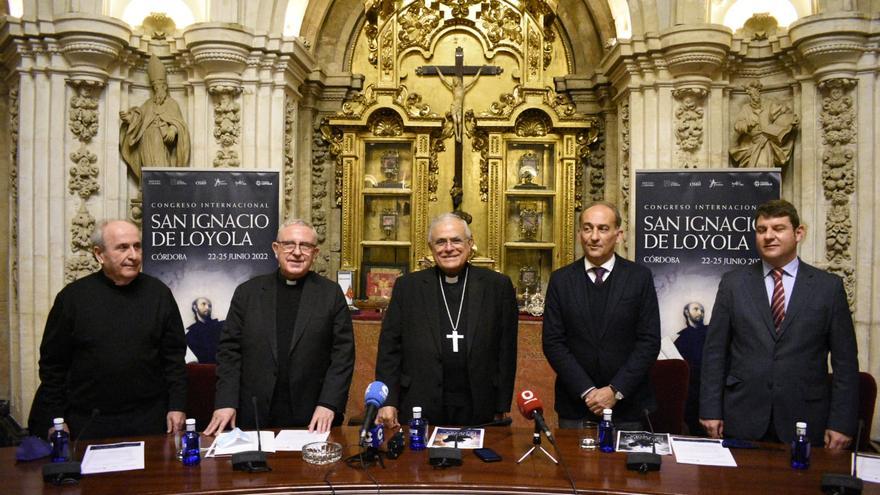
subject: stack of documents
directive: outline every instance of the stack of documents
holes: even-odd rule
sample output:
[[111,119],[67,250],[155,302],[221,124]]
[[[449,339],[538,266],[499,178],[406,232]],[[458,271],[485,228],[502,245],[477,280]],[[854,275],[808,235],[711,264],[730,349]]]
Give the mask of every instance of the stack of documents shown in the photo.
[[[260,431],[261,450],[270,453],[278,451],[301,451],[304,445],[311,442],[326,441],[329,436],[329,432],[321,433],[314,432],[310,433],[306,430],[282,430],[277,436],[271,431]],[[222,433],[217,436],[205,456],[210,457],[230,455],[241,452],[258,450],[257,436],[255,431],[246,432],[236,428],[230,431]]]

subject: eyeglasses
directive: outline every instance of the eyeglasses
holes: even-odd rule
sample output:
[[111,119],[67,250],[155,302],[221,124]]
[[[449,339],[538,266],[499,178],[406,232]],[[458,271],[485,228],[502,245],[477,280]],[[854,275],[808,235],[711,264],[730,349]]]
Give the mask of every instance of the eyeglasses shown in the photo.
[[313,252],[317,246],[314,244],[305,242],[287,241],[275,241],[280,245],[281,249],[284,253],[291,253],[295,251],[298,247],[300,252],[304,254],[309,254]]
[[448,244],[455,248],[459,248],[463,247],[467,240],[456,237],[449,239],[437,239],[431,242],[433,246],[439,249],[444,247]]

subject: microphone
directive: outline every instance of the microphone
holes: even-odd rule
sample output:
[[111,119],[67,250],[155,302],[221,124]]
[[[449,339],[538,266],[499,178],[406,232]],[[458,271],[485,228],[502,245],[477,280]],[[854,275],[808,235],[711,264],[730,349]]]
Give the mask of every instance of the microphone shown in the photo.
[[643,409],[643,414],[650,429],[652,453],[642,452],[632,452],[627,454],[626,463],[627,470],[633,470],[638,471],[643,474],[649,471],[659,471],[661,466],[662,460],[661,456],[656,453],[656,441],[652,424],[650,420],[648,409]]
[[547,426],[542,414],[543,412],[543,407],[542,403],[531,390],[523,390],[517,397],[517,406],[520,412],[525,418],[530,420],[534,419],[538,428],[542,431],[549,441],[555,446],[555,441],[551,431]]
[[365,392],[365,401],[366,407],[364,419],[360,432],[360,446],[366,446],[367,434],[375,421],[378,410],[384,403],[388,395],[388,388],[382,381],[375,381],[369,384]]
[[[459,438],[457,433],[454,438],[454,447],[437,447],[429,449],[429,464],[438,468],[443,468],[455,466],[460,466],[462,463],[462,451],[457,446]],[[471,426],[459,427],[457,431],[479,428],[497,426],[509,426],[513,420],[509,417],[493,420],[493,421]]]
[[852,457],[852,467],[850,475],[829,473],[823,473],[821,480],[821,488],[823,493],[830,495],[857,495],[862,493],[863,487],[863,481],[857,477],[857,460],[861,434],[864,424],[864,420],[859,420],[859,422],[854,449]]
[[255,396],[252,396],[252,403],[254,410],[254,414],[258,446],[258,451],[249,451],[237,453],[232,455],[232,461],[233,470],[238,471],[245,471],[250,473],[271,471],[271,467],[268,466],[266,453],[262,451],[261,442],[261,436],[258,415],[257,400]]
[[56,485],[77,483],[81,476],[81,462],[75,460],[79,440],[91,425],[94,420],[100,413],[99,409],[95,408],[84,426],[79,432],[73,444],[69,461],[65,462],[44,464],[42,468],[43,478],[44,482]]

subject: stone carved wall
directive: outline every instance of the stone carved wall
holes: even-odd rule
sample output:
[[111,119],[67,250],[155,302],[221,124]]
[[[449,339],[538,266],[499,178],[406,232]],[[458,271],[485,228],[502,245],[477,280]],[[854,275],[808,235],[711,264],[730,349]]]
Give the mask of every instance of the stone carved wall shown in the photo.
[[241,132],[241,108],[236,99],[241,92],[241,87],[230,85],[214,85],[208,91],[215,97],[214,110],[214,123],[213,136],[221,148],[217,152],[213,161],[214,167],[239,167],[241,163],[238,151],[234,148],[238,145]]
[[283,211],[284,218],[289,218],[291,214],[291,209],[295,187],[296,177],[294,150],[293,142],[295,138],[296,126],[295,112],[298,107],[288,99],[285,103],[284,140],[284,161],[282,173],[283,175],[283,202],[284,206]]
[[[621,200],[620,209],[624,224],[624,232],[629,217],[630,185],[630,107],[629,101],[624,101],[619,105],[618,114],[618,123],[620,131],[619,147],[620,157],[619,161]],[[624,236],[623,246],[624,252],[628,247],[628,236]]]
[[578,154],[580,162],[577,168],[576,176],[575,211],[581,211],[584,205],[583,190],[583,177],[585,173],[588,180],[587,203],[604,199],[606,179],[605,172],[605,125],[603,119],[594,119],[593,124],[590,131],[577,134]]
[[8,100],[10,151],[9,206],[9,223],[10,233],[9,256],[9,267],[11,291],[11,306],[16,309],[18,305],[18,234],[19,230],[18,219],[18,193],[19,189],[18,170],[18,147],[19,125],[19,89],[16,85],[9,89]]
[[673,91],[673,96],[677,102],[677,107],[675,111],[675,135],[677,146],[677,156],[679,164],[684,168],[696,168],[699,163],[697,155],[703,144],[704,112],[702,105],[708,91],[702,88],[681,88]]
[[68,186],[69,193],[80,197],[79,207],[70,224],[71,248],[73,255],[65,260],[65,282],[70,282],[99,270],[99,264],[91,252],[90,237],[97,222],[87,207],[88,199],[99,191],[97,157],[87,146],[98,132],[98,100],[95,94],[103,88],[103,84],[88,80],[69,80],[73,93],[70,100],[69,128],[80,144],[79,148],[68,156],[74,164],[69,171]]
[[838,78],[819,83],[819,89],[824,95],[822,99],[822,110],[819,118],[825,150],[822,155],[822,173],[824,197],[829,201],[825,224],[826,251],[825,256],[828,263],[828,270],[842,277],[851,310],[855,311],[855,275],[851,249],[853,238],[853,230],[850,205],[852,196],[855,191],[855,150],[853,146],[856,141],[856,113],[853,98],[850,94],[856,83],[855,79]]

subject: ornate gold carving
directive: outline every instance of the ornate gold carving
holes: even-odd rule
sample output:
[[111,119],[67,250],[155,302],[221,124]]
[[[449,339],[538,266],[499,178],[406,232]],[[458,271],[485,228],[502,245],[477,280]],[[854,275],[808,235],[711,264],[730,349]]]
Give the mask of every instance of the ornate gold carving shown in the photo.
[[799,122],[789,103],[763,98],[761,92],[763,87],[760,81],[754,80],[744,88],[749,97],[749,101],[741,107],[734,122],[734,129],[737,134],[737,145],[729,150],[736,167],[785,167],[790,161],[794,144],[794,132]]
[[541,38],[537,30],[533,27],[529,25],[528,34],[528,79],[531,81],[538,80],[540,69],[542,67],[543,53]]
[[556,93],[554,89],[549,86],[545,87],[544,103],[554,109],[559,117],[575,117],[577,109],[575,105],[567,94],[562,94]]
[[515,133],[521,137],[537,137],[544,136],[552,130],[552,121],[543,111],[531,109],[524,112],[519,116],[514,127]]
[[451,7],[452,11],[451,11],[453,18],[458,19],[468,18],[470,6],[478,4],[484,0],[438,0],[438,3]]
[[578,164],[575,174],[575,211],[580,211],[583,207],[583,176],[585,172],[589,174],[589,201],[600,201],[604,198],[605,176],[605,131],[602,119],[594,119],[589,130],[580,133],[576,136]]
[[488,132],[486,130],[477,128],[477,124],[476,119],[472,110],[465,111],[465,126],[468,137],[471,138],[472,151],[479,152],[479,158],[480,180],[479,185],[481,202],[488,202],[489,198],[489,167],[488,162],[489,140]]
[[524,99],[522,95],[522,89],[520,85],[516,85],[511,93],[505,93],[501,94],[498,101],[491,103],[488,111],[481,113],[481,116],[502,117],[508,117],[514,109],[524,102]]
[[552,28],[553,27],[546,27],[543,31],[543,68],[547,69],[552,61],[553,55],[553,43],[555,40],[556,35]]
[[373,135],[383,137],[396,137],[403,135],[403,123],[399,115],[394,111],[386,109],[382,109],[372,114],[368,122],[368,125]]
[[521,44],[523,39],[522,28],[522,17],[514,10],[504,5],[499,0],[490,0],[487,6],[485,3],[481,10],[481,14],[482,25],[488,38],[493,44],[497,44],[503,40],[508,39],[517,44]]
[[343,172],[341,156],[343,135],[341,131],[330,126],[328,118],[323,118],[320,122],[316,129],[313,144],[312,164],[322,163],[331,158],[335,161],[335,167],[334,202],[336,207],[342,207],[343,189]]
[[701,106],[703,100],[709,92],[702,88],[681,88],[673,91],[673,96],[678,102],[678,106],[675,111],[675,135],[678,146],[678,155],[683,168],[696,168],[698,164],[695,154],[701,147],[703,142],[703,118],[704,112]]
[[392,72],[395,64],[394,41],[393,31],[390,26],[384,30],[381,36],[381,52],[382,68],[388,77]]
[[[454,135],[451,112],[447,112],[442,127],[440,131],[434,131],[431,135],[431,141],[428,168],[427,189],[429,201],[434,202],[438,201],[437,192],[439,177],[439,153],[446,150],[445,141]],[[467,113],[465,117],[467,120]]]
[[852,146],[856,140],[856,112],[852,97],[846,93],[856,86],[856,79],[839,78],[825,81],[819,84],[819,89],[827,95],[822,98],[822,110],[819,120],[823,134],[823,143],[827,146],[822,157],[823,164],[822,171],[824,196],[831,201],[826,217],[826,258],[829,262],[828,270],[842,276],[851,312],[855,310],[855,276],[850,248],[852,244],[852,226],[850,208],[850,199],[855,190],[855,151]]
[[213,163],[214,167],[240,167],[240,160],[237,151],[231,148],[238,143],[241,130],[240,122],[241,114],[240,106],[235,100],[241,91],[240,87],[229,85],[215,85],[208,90],[215,97],[214,110],[214,127],[213,134],[217,143],[223,148],[216,153]]
[[[327,159],[334,156],[328,151],[334,147],[338,149],[337,145],[324,140],[324,130],[322,126],[326,124],[325,120],[315,128],[313,140],[311,167],[311,222],[317,234],[317,242],[322,248],[319,252],[319,256],[315,261],[315,271],[326,276],[330,265],[330,249],[324,249],[327,241],[328,219],[329,208],[327,204],[329,182],[327,178]],[[288,116],[285,120],[290,127],[291,140],[296,135],[295,120],[295,105],[289,103]],[[342,187],[341,182],[338,187],[340,202]],[[291,177],[293,177],[293,167],[291,163]],[[335,160],[339,161],[338,154]],[[330,133],[332,140],[332,132],[328,129]]]
[[420,3],[414,2],[408,7],[398,16],[398,20],[400,27],[398,34],[398,52],[403,50],[412,46],[418,46],[427,50],[429,47],[431,33],[439,26],[441,18],[441,13],[435,10],[429,8]]
[[417,93],[409,93],[407,86],[401,83],[395,96],[395,102],[406,110],[409,115],[413,117],[434,117],[438,116],[436,113],[432,112],[430,106],[422,101],[422,96]]
[[352,116],[357,117],[361,116],[366,109],[374,105],[377,102],[374,90],[374,86],[370,83],[363,91],[355,93],[352,97],[343,103],[342,108],[342,115],[347,116]]
[[395,4],[395,0],[364,0],[365,14],[367,22],[365,26],[365,34],[368,41],[369,51],[368,61],[375,66],[379,58],[377,57],[378,45],[377,41],[379,30],[379,21],[392,15],[396,9]]

